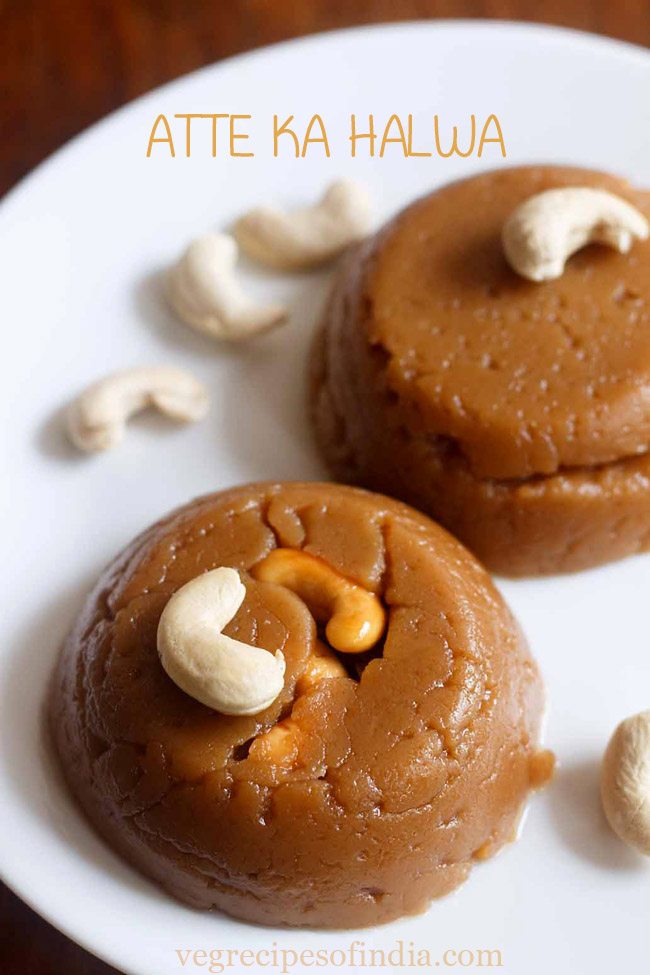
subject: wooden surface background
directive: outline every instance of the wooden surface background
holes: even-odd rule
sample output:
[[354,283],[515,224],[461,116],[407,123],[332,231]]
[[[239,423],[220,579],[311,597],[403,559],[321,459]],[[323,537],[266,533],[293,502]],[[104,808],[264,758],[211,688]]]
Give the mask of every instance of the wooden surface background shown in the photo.
[[[116,107],[166,81],[211,62],[248,49],[313,32],[366,23],[421,18],[481,17],[545,22],[601,33],[647,46],[650,42],[650,2],[644,0],[400,0],[145,0],[0,0],[0,195],[62,143]],[[5,975],[110,975],[114,972],[55,931],[0,884],[0,971]]]

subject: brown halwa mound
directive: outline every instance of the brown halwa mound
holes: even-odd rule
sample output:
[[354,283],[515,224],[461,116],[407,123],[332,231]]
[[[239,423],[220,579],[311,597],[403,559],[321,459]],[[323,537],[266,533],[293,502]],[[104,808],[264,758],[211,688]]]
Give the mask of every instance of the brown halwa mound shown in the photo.
[[337,282],[314,356],[314,417],[320,446],[336,478],[396,496],[434,517],[464,542],[493,570],[511,575],[573,571],[648,549],[650,539],[650,241],[636,242],[627,255],[599,245],[585,248],[570,259],[561,278],[538,284],[520,278],[507,264],[499,238],[506,219],[521,202],[542,190],[569,185],[608,189],[650,215],[650,196],[612,176],[574,168],[540,166],[498,170],[450,184],[415,203],[351,256]]
[[[374,924],[423,910],[431,900],[463,882],[473,864],[512,838],[522,806],[539,773],[536,749],[542,703],[541,681],[517,624],[484,570],[456,540],[423,516],[400,503],[356,489],[327,484],[264,484],[237,488],[197,500],[150,528],[109,567],[90,597],[64,649],[53,691],[52,716],[58,749],[70,785],[99,831],[132,863],[186,903],[266,924],[351,927]],[[222,565],[238,568],[248,590],[242,609],[225,631],[241,640],[284,654],[288,665],[283,693],[267,710],[255,716],[227,718],[185,695],[163,672],[156,650],[157,623],[170,594],[199,574]],[[363,655],[341,655],[351,676],[325,680],[294,702],[295,687],[317,639],[317,627],[306,605],[288,589],[253,580],[248,571],[276,547],[303,549],[321,557],[348,578],[381,596],[390,618],[383,645]],[[290,713],[303,732],[298,759],[286,766],[260,760],[250,743]]]

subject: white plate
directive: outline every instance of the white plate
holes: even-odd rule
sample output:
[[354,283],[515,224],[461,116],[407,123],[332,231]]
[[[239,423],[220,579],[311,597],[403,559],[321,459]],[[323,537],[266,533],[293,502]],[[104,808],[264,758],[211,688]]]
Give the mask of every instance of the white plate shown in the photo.
[[[234,216],[259,200],[309,201],[334,177],[346,174],[370,183],[382,218],[435,184],[504,162],[490,146],[482,159],[404,159],[392,146],[383,159],[350,158],[345,137],[349,112],[416,115],[416,134],[428,142],[434,112],[448,125],[496,112],[503,128],[510,163],[545,160],[566,161],[613,170],[650,183],[650,58],[645,52],[609,41],[547,28],[465,22],[402,25],[331,34],[282,45],[200,71],[137,101],[73,142],[12,193],[0,211],[0,256],[4,345],[1,392],[7,467],[2,483],[4,554],[0,702],[0,865],[4,879],[34,908],[79,943],[128,973],[164,975],[183,971],[176,949],[315,948],[344,950],[357,937],[368,948],[412,943],[444,966],[444,950],[499,949],[505,972],[608,973],[615,969],[638,970],[650,951],[650,868],[610,835],[600,812],[596,790],[598,761],[609,732],[622,716],[649,706],[647,594],[650,590],[649,556],[573,577],[502,584],[544,669],[549,693],[548,743],[558,752],[561,768],[551,789],[533,801],[522,840],[476,871],[464,888],[432,906],[427,915],[363,933],[278,932],[188,910],[172,901],[111,853],[86,825],[62,787],[42,731],[41,712],[47,678],[61,639],[98,569],[139,530],[172,507],[202,492],[259,478],[315,478],[323,475],[305,419],[305,353],[328,283],[328,274],[253,278],[259,293],[286,296],[295,310],[291,326],[238,350],[216,346],[177,323],[161,302],[158,274],[190,237],[210,227],[225,227]],[[207,422],[187,430],[150,419],[134,423],[121,449],[105,456],[78,458],[64,443],[58,410],[79,387],[107,370],[137,363],[168,360],[195,370],[213,390],[213,409]],[[144,157],[149,130],[157,113],[190,112],[251,112],[255,159],[211,159],[207,148],[189,158]],[[327,123],[333,157],[315,151],[305,159],[273,158],[269,140],[273,112],[305,120],[317,111]],[[393,971],[407,966],[393,955]]]

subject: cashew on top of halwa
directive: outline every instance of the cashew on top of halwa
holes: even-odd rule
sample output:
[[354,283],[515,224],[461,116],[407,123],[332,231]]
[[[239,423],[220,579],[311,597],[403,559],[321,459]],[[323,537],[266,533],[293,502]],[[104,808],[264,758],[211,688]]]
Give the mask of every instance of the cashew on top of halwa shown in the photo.
[[[283,654],[248,645],[224,635],[222,630],[233,618],[244,600],[246,591],[237,571],[231,568],[221,567],[205,573],[187,583],[172,596],[163,611],[158,625],[157,644],[161,664],[170,678],[184,691],[202,703],[224,714],[249,715],[261,712],[275,700],[283,688],[285,665]],[[290,549],[277,549],[252,568],[251,573],[256,579],[291,589],[304,601],[317,620],[327,621],[326,636],[332,647],[344,653],[356,653],[371,648],[381,637],[385,627],[386,613],[378,597],[347,579],[321,559],[304,552]],[[296,686],[298,695],[309,692],[321,679],[346,676],[346,671],[334,652],[317,640],[314,650]],[[262,737],[278,746],[292,728],[290,717]]]
[[635,239],[646,240],[650,234],[647,218],[629,202],[605,190],[588,187],[565,187],[544,191],[527,199],[514,210],[503,227],[502,242],[506,258],[513,269],[521,276],[535,282],[551,280],[561,277],[569,257],[589,243],[606,244],[622,253],[629,251]]
[[194,578],[172,595],[161,615],[157,632],[157,647],[162,666],[170,678],[187,694],[209,707],[228,715],[244,715],[258,713],[270,705],[282,690],[285,670],[284,655],[278,650],[274,656],[262,648],[254,647],[226,636],[221,632],[237,613],[246,596],[246,589],[235,569],[220,567]]
[[323,560],[306,552],[280,548],[273,551],[251,570],[253,576],[260,581],[275,583],[293,591],[305,602],[316,619],[320,621],[328,621],[325,632],[331,646],[343,653],[361,652],[370,649],[380,638],[385,626],[385,611],[379,597],[344,577]]

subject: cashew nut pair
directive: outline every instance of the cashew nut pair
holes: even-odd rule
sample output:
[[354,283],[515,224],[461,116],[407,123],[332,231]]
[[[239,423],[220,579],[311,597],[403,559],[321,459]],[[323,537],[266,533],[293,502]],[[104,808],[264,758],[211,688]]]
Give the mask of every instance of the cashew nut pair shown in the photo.
[[503,227],[502,242],[506,257],[512,268],[521,276],[535,282],[551,280],[561,277],[569,257],[589,243],[599,243],[608,245],[622,253],[628,253],[635,239],[646,240],[649,234],[648,221],[642,213],[625,200],[605,190],[586,187],[566,187],[544,191],[529,198],[516,208]]
[[82,451],[102,451],[116,446],[123,438],[126,423],[130,417],[148,407],[153,407],[175,420],[190,422],[201,420],[208,410],[209,400],[205,387],[189,373],[178,368],[163,366],[147,366],[116,372],[89,386],[72,404],[68,413],[68,432],[71,440]]
[[[210,571],[190,581],[172,596],[161,615],[157,635],[158,651],[163,668],[179,687],[200,702],[224,714],[237,715],[255,714],[269,706],[282,690],[285,668],[284,657],[279,650],[274,656],[264,649],[249,646],[224,635],[221,631],[237,612],[245,596],[245,589],[235,569],[222,567]],[[278,548],[253,568],[252,575],[257,579],[289,588],[302,598],[317,619],[328,620],[326,633],[332,646],[343,653],[356,653],[370,648],[380,639],[385,626],[385,612],[379,598],[348,580],[320,559],[302,551]],[[307,668],[307,681],[316,681],[325,676],[342,676],[346,672],[333,653],[321,646]]]
[[[238,220],[233,231],[243,251],[261,263],[277,269],[294,270],[314,266],[329,260],[367,233],[370,217],[370,206],[366,191],[355,183],[340,181],[333,184],[317,204],[288,213],[269,207],[256,208]],[[173,308],[183,321],[201,331],[218,338],[229,340],[241,340],[266,331],[284,322],[288,315],[287,308],[278,304],[259,305],[246,295],[235,273],[238,252],[235,240],[228,235],[211,233],[194,240],[168,275],[168,294]]]
[[611,827],[624,842],[646,855],[650,856],[650,709],[626,719],[616,728],[606,750],[601,771],[601,797],[604,810]]

